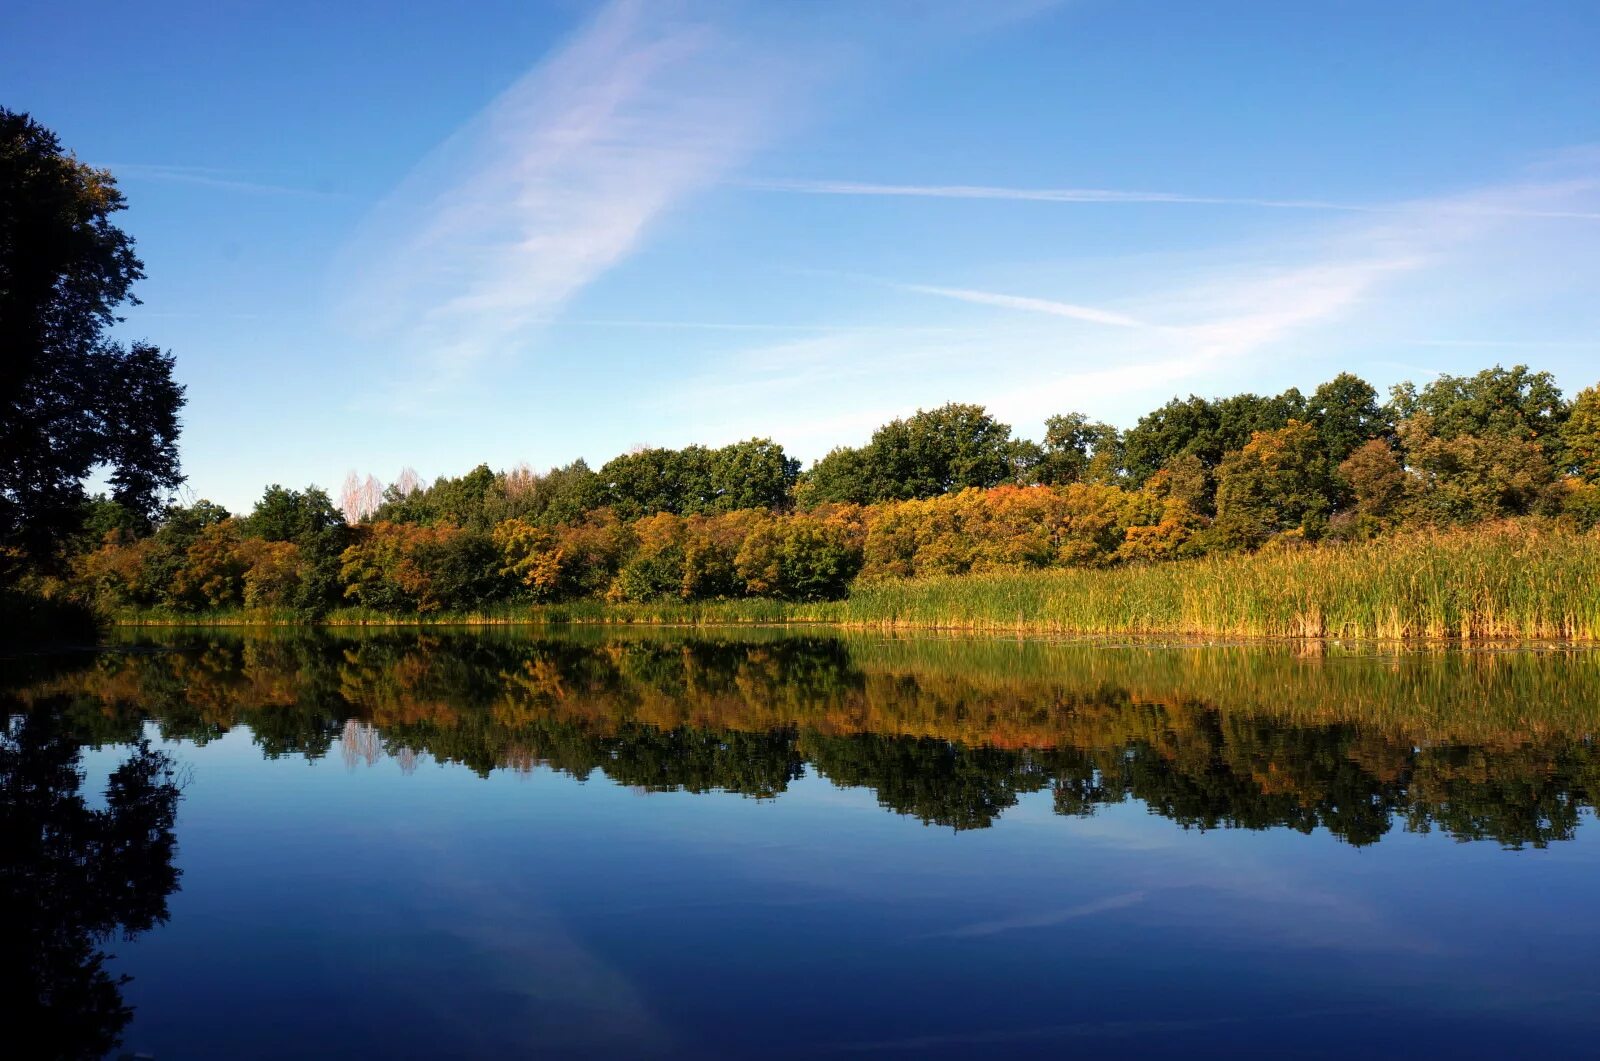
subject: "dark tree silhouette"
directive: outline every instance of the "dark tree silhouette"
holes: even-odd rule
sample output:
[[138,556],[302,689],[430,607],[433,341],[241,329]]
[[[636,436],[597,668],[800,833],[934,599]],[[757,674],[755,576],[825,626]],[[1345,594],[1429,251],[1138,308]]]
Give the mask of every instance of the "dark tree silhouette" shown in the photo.
[[82,794],[81,745],[55,711],[38,709],[11,719],[0,733],[0,952],[0,1021],[12,1043],[29,1042],[37,1057],[98,1058],[116,1046],[132,1014],[119,989],[129,978],[108,972],[103,944],[117,936],[127,940],[167,920],[167,898],[177,887],[174,825],[180,793],[170,757],[141,740],[109,779],[102,808],[92,807]]
[[184,389],[172,380],[173,359],[150,343],[116,344],[105,337],[120,304],[135,303],[130,286],[144,275],[131,238],[109,220],[126,205],[109,172],[86,166],[64,151],[55,135],[25,115],[0,108],[0,546],[19,547],[39,560],[81,523],[86,499],[82,484],[95,469],[107,468],[113,500],[136,512],[152,513],[181,479],[176,448]]

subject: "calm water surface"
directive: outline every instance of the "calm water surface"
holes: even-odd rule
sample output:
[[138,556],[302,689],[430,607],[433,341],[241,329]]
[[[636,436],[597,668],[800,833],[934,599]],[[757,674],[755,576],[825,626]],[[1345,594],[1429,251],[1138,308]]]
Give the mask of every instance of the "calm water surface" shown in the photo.
[[1089,644],[757,632],[414,632],[131,635],[108,651],[6,661],[0,668],[9,731],[0,749],[6,1027],[14,1045],[37,1031],[52,1055],[174,1058],[615,1056],[710,1057],[1133,1055],[1147,1057],[1600,1056],[1600,747],[1600,655],[1581,652],[1445,652]]

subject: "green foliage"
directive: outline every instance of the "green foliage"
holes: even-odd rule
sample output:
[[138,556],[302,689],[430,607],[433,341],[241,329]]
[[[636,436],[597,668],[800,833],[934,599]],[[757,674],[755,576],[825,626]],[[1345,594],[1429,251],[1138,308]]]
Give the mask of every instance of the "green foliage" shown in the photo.
[[370,521],[405,523],[427,526],[446,525],[486,530],[493,525],[489,510],[492,501],[500,495],[500,477],[486,465],[482,464],[460,477],[440,477],[429,487],[407,492],[392,484],[384,493],[384,502],[372,516]]
[[442,524],[430,527],[379,523],[360,528],[341,558],[341,577],[345,584],[345,598],[359,605],[383,611],[428,612],[482,608],[505,598],[512,586],[502,570],[501,553],[494,539],[485,532]]
[[661,448],[646,449],[614,458],[599,469],[604,502],[623,520],[635,520],[657,513],[682,514],[706,510],[714,498],[711,473],[711,451],[704,446],[690,446],[681,451]]
[[799,475],[799,461],[787,456],[782,446],[767,438],[756,438],[724,447],[714,452],[711,470],[711,482],[714,501],[706,512],[724,512],[755,509],[781,510],[789,507],[793,489]]
[[1570,414],[1561,431],[1562,453],[1562,466],[1565,471],[1590,484],[1600,484],[1600,384],[1581,391],[1570,407]]
[[1430,434],[1447,441],[1465,437],[1498,438],[1535,443],[1551,458],[1559,453],[1561,427],[1567,416],[1567,407],[1553,377],[1547,372],[1532,372],[1527,366],[1517,365],[1508,370],[1498,365],[1467,378],[1442,374],[1419,391],[1410,382],[1393,388],[1392,403],[1401,420],[1427,416]]
[[[1247,394],[1213,400],[1192,396],[1185,400],[1175,399],[1141,419],[1124,437],[1124,462],[1131,480],[1141,483],[1182,457],[1194,456],[1207,471],[1217,469],[1226,453],[1242,449],[1257,432],[1279,430],[1292,419],[1305,419],[1305,402],[1299,391],[1292,389],[1279,396],[1268,398]],[[1209,492],[1201,499],[1201,510],[1210,515],[1213,500]]]
[[801,478],[796,489],[796,499],[800,506],[808,508],[831,503],[864,504],[874,500],[875,489],[872,469],[867,451],[857,448],[837,447],[816,462]]
[[303,492],[289,489],[275,484],[268,487],[245,522],[244,532],[267,541],[304,543],[327,531],[344,526],[344,520],[325,491],[312,485]]
[[668,513],[660,513],[636,523],[634,529],[638,542],[632,556],[619,571],[607,595],[610,600],[639,602],[685,597],[685,550],[686,530],[682,520]]
[[1306,403],[1304,421],[1314,426],[1329,466],[1337,466],[1370,440],[1390,439],[1395,429],[1393,412],[1379,404],[1377,392],[1370,384],[1350,373],[1341,373],[1332,380],[1320,385]]
[[500,556],[489,533],[476,529],[465,529],[423,543],[417,551],[415,561],[418,567],[429,575],[431,584],[429,592],[440,608],[455,610],[468,610],[486,607],[506,598],[510,586],[500,573]]
[[995,420],[979,405],[952,403],[880,426],[864,449],[835,449],[809,472],[801,496],[806,505],[833,503],[867,503],[932,497],[971,487],[987,488],[1018,478],[1019,451],[1009,426]]
[[104,494],[96,494],[85,503],[82,510],[78,543],[79,551],[95,547],[108,540],[130,540],[149,533],[153,528],[153,521],[144,514],[120,504]]
[[1535,512],[1556,505],[1554,474],[1543,441],[1521,431],[1441,435],[1431,414],[1417,412],[1401,424],[1400,434],[1413,475],[1418,514],[1437,522],[1467,523]]
[[1351,500],[1349,506],[1331,520],[1331,529],[1340,536],[1350,538],[1370,538],[1391,526],[1408,510],[1414,483],[1402,464],[1393,445],[1381,439],[1372,439],[1359,447],[1338,465],[1336,476],[1342,493]]
[[646,449],[612,459],[599,470],[600,503],[612,509],[623,520],[634,520],[658,513],[697,515],[751,508],[786,509],[798,472],[798,463],[785,455],[782,447],[768,439],[753,439],[713,450],[702,446],[689,446],[681,450]]
[[993,487],[1013,478],[1011,427],[993,420],[980,405],[952,403],[886,424],[875,433],[868,447],[869,459],[874,471],[876,500],[926,498],[964,489]]
[[1212,529],[1213,536],[1226,547],[1250,549],[1258,547],[1277,535],[1291,532],[1308,541],[1321,536],[1329,510],[1327,482],[1329,474],[1323,441],[1310,423],[1292,419],[1283,429],[1256,433],[1244,448],[1225,457],[1217,474],[1217,517]]
[[1591,483],[1573,479],[1564,480],[1565,490],[1561,505],[1562,521],[1580,531],[1600,528],[1600,483]]
[[794,601],[816,601],[842,598],[862,565],[862,551],[855,532],[846,521],[798,515],[760,522],[743,541],[736,559],[737,570],[752,594]]
[[587,513],[601,506],[603,499],[599,477],[580,459],[567,465],[553,468],[540,475],[524,469],[502,474],[500,478],[498,506],[491,504],[495,524],[507,519],[521,519],[543,527],[578,522]]
[[246,574],[245,603],[253,607],[289,607],[310,618],[324,614],[343,600],[345,587],[340,577],[340,557],[350,543],[350,528],[325,491],[313,486],[301,492],[274,485],[268,488],[240,529],[243,535],[263,542],[293,545],[291,550],[267,550],[253,544],[244,549],[251,574]]
[[1063,485],[1078,482],[1118,483],[1124,459],[1122,434],[1111,425],[1091,421],[1081,413],[1052,416],[1045,421],[1046,431],[1038,459],[1031,466],[1030,481],[1046,485]]
[[[171,506],[164,514],[153,537],[142,543],[143,563],[129,571],[123,582],[127,596],[141,603],[158,603],[180,608],[202,606],[197,589],[205,580],[183,576],[191,561],[191,553],[211,528],[219,527],[232,518],[226,508],[205,500],[201,500],[190,506]],[[221,532],[211,531],[214,538]]]

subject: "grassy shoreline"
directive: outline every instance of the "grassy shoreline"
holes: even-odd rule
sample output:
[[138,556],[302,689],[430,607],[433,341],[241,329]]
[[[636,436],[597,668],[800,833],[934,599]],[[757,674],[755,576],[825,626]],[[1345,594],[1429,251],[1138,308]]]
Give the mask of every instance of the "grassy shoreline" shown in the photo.
[[[482,612],[398,616],[350,609],[326,615],[318,624],[344,626],[613,624],[708,625],[825,623],[844,627],[1034,632],[1051,634],[1419,641],[1600,641],[1600,536],[1511,528],[1395,537],[1372,542],[1098,570],[1075,569],[993,573],[858,585],[846,601],[797,603],[763,599],[625,604],[588,600],[556,605],[509,605]],[[118,625],[303,625],[292,613],[240,612],[194,614],[126,613],[111,617]]]

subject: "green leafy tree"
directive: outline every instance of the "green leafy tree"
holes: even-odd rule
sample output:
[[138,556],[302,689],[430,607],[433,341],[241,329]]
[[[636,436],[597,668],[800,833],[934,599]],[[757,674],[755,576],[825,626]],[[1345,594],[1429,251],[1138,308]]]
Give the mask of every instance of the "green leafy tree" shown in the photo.
[[344,519],[325,491],[313,486],[303,491],[291,490],[276,484],[268,487],[245,522],[245,533],[269,541],[304,542],[321,533],[344,525]]
[[712,478],[713,456],[709,448],[691,445],[682,450],[648,448],[614,458],[601,467],[598,473],[605,504],[626,521],[664,512],[679,515],[707,511],[715,498]]
[[1424,413],[1411,416],[1401,425],[1400,434],[1415,481],[1420,515],[1435,521],[1465,523],[1510,516],[1525,515],[1541,509],[1559,507],[1559,499],[1551,465],[1541,440],[1514,432],[1443,436],[1435,430],[1433,417]]
[[1332,380],[1320,385],[1307,401],[1305,420],[1315,427],[1330,465],[1338,465],[1371,440],[1392,438],[1395,426],[1392,412],[1379,403],[1377,391],[1365,381],[1350,373],[1341,373]]
[[151,344],[118,345],[105,338],[120,305],[135,302],[130,288],[144,273],[130,237],[110,221],[126,204],[110,173],[84,165],[63,151],[57,137],[28,116],[0,108],[0,547],[19,549],[42,561],[80,526],[86,478],[103,469],[114,501],[139,514],[152,515],[181,480],[176,446],[184,389],[172,379],[173,359]]
[[499,482],[500,503],[495,512],[495,525],[506,519],[521,519],[543,527],[577,522],[586,514],[602,506],[605,502],[599,478],[581,458],[566,465],[552,468],[541,475],[525,469],[504,473]]
[[445,525],[486,531],[492,527],[503,503],[503,480],[484,463],[461,476],[455,477],[440,476],[427,488],[408,491],[395,484],[385,490],[383,503],[371,516],[371,522],[391,522],[428,526]]
[[685,573],[687,529],[682,519],[669,513],[658,513],[635,523],[636,545],[632,556],[618,573],[608,592],[609,599],[638,602],[688,597]]
[[1496,437],[1535,442],[1552,460],[1560,454],[1561,429],[1569,410],[1553,377],[1549,372],[1532,372],[1525,364],[1506,369],[1498,365],[1469,377],[1442,375],[1419,390],[1409,382],[1392,389],[1391,405],[1401,421],[1423,415],[1429,417],[1428,433],[1440,439],[1451,440],[1465,436]]
[[803,506],[827,503],[865,503],[933,497],[971,487],[986,488],[1017,479],[1020,464],[1029,461],[1011,435],[1011,427],[997,421],[979,405],[952,403],[930,410],[920,410],[909,418],[897,419],[879,428],[863,449],[837,448],[811,468],[797,494]]
[[1565,471],[1590,484],[1600,485],[1600,385],[1587,388],[1581,392],[1572,403],[1569,416],[1562,429],[1561,439],[1563,447],[1562,465]]
[[1030,478],[1036,482],[1048,485],[1063,485],[1076,482],[1115,483],[1119,477],[1123,458],[1122,434],[1111,425],[1090,421],[1084,414],[1073,413],[1049,418],[1045,421],[1046,431],[1039,457],[1032,467]]
[[709,510],[726,512],[747,509],[783,510],[790,506],[800,463],[787,456],[782,446],[767,438],[754,438],[720,448],[713,453],[711,467],[711,493],[714,499]]
[[206,500],[201,500],[190,506],[172,506],[167,509],[149,543],[131,589],[131,602],[148,605],[157,604],[180,607],[192,606],[183,589],[182,573],[190,561],[190,551],[210,529],[230,520],[230,513],[225,507]]
[[1358,448],[1339,464],[1338,476],[1353,500],[1352,510],[1355,515],[1378,521],[1388,521],[1402,511],[1409,491],[1409,477],[1393,447],[1383,440],[1373,438]]
[[932,410],[920,410],[910,418],[891,422],[876,433],[869,444],[869,458],[874,470],[878,499],[931,497],[971,487],[988,488],[1013,479],[1011,427],[997,421],[979,405],[950,403]]
[[296,573],[286,603],[308,616],[319,616],[340,603],[345,592],[341,572],[341,555],[351,542],[350,533],[342,514],[324,490],[313,486],[299,492],[275,484],[267,489],[244,523],[244,533],[268,542],[292,543],[296,548]]
[[862,567],[862,545],[843,523],[803,514],[765,521],[750,529],[736,556],[736,569],[752,594],[801,601],[837,599],[846,595],[850,583]]
[[829,452],[800,477],[796,489],[796,501],[803,509],[829,503],[866,504],[873,499],[874,488],[867,453],[861,448],[839,447]]
[[1224,458],[1217,476],[1217,516],[1211,531],[1225,546],[1255,548],[1279,533],[1294,532],[1312,540],[1320,535],[1329,512],[1326,497],[1327,463],[1321,441],[1312,425],[1293,419],[1282,429],[1257,433],[1243,449]]
[[89,498],[82,509],[79,540],[77,548],[81,550],[95,547],[109,539],[127,541],[151,533],[154,525],[148,516],[118,503],[102,493]]
[[473,528],[422,543],[416,554],[416,564],[429,573],[432,593],[444,609],[470,612],[505,600],[513,586],[502,572],[500,552],[489,533]]
[[[1216,470],[1227,453],[1241,450],[1257,432],[1279,430],[1292,419],[1305,419],[1305,400],[1297,390],[1291,389],[1274,398],[1245,394],[1213,400],[1192,396],[1187,399],[1174,399],[1141,419],[1124,437],[1124,461],[1130,480],[1139,485],[1181,456],[1192,455],[1208,470]],[[1208,495],[1201,502],[1199,510],[1208,515],[1213,511],[1213,499]]]

